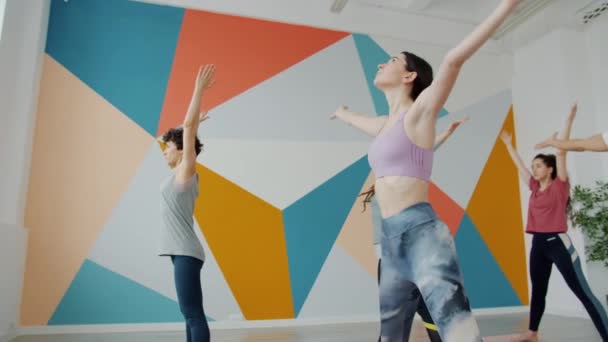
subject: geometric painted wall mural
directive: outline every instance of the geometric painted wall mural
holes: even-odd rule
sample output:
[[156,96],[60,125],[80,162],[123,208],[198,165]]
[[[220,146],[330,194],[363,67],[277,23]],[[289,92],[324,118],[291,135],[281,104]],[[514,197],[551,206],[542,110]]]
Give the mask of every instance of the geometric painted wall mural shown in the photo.
[[[387,114],[386,102],[371,82],[377,66],[390,55],[369,36],[122,0],[52,1],[40,91],[25,220],[30,232],[21,310],[21,325],[181,322],[170,261],[155,254],[161,217],[158,208],[160,182],[170,174],[155,138],[180,122],[189,102],[196,68],[203,63],[217,64],[217,83],[203,101],[211,116],[199,129],[199,136],[206,146],[197,161],[201,189],[194,213],[197,232],[207,257],[201,276],[206,310],[210,320],[246,319],[251,320],[325,317],[333,315],[377,315],[378,303],[370,211],[363,212],[359,193],[374,182],[366,159],[370,138],[327,116],[343,103],[360,112]],[[465,275],[466,288],[474,308],[526,305],[528,296],[517,173],[497,138],[501,129],[514,131],[511,92],[507,90],[453,114],[442,109],[437,129],[446,128],[452,115],[472,117],[436,154],[429,199],[454,236]]]

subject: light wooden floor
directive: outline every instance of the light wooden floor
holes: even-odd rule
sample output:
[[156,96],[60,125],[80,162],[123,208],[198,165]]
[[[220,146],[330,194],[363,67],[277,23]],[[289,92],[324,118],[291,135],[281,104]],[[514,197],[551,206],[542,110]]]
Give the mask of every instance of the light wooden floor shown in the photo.
[[[375,342],[377,338],[378,325],[370,323],[364,324],[349,324],[291,328],[226,330],[212,330],[212,342],[363,342]],[[15,339],[10,342],[178,342],[185,342],[185,335],[181,333],[122,333],[120,334],[95,334],[81,335],[77,334],[37,336],[22,336]],[[575,318],[569,318],[546,315],[541,324],[541,334],[545,342],[595,342],[601,340],[590,320]],[[477,318],[483,336],[508,335],[527,330],[527,314],[514,314],[512,315],[486,316]],[[412,334],[410,341],[415,342],[428,341],[426,334],[420,322],[416,322]],[[493,338],[492,342],[508,341],[507,337],[497,339]]]

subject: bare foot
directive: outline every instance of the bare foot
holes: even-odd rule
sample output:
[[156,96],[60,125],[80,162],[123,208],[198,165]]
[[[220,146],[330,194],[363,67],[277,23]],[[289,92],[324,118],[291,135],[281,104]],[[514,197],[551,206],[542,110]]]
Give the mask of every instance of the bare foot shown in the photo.
[[537,332],[529,331],[526,332],[512,339],[511,338],[511,342],[537,342],[539,341]]

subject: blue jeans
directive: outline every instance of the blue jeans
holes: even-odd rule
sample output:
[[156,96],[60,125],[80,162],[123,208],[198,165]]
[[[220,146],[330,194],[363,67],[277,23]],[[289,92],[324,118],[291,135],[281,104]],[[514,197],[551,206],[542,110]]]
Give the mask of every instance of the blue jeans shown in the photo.
[[200,279],[200,273],[203,265],[203,261],[189,256],[172,255],[171,259],[174,266],[174,275],[177,294],[179,305],[186,322],[186,328],[187,342],[210,342],[210,333],[207,321],[203,307],[202,291]]
[[453,239],[448,228],[437,216],[429,203],[418,203],[382,221],[382,269],[380,285],[381,335],[382,342],[402,342],[403,335],[408,336],[421,295],[444,342],[482,342],[477,324],[471,313],[470,305],[464,289],[463,277],[458,261]]

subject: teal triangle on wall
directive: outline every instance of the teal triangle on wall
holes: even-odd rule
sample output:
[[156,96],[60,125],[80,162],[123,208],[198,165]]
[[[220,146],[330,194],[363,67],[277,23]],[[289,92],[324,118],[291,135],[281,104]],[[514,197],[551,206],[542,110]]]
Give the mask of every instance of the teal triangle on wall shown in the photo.
[[363,157],[288,207],[283,210],[283,218],[293,301],[295,314],[298,315],[332,247],[357,198],[359,192],[369,174],[370,170],[366,157]]
[[174,53],[179,37],[184,12],[183,8],[156,5],[126,0],[77,0],[73,1],[51,0],[50,12],[45,52],[62,65],[115,107],[152,135],[156,135],[158,123],[173,62]]
[[[185,320],[180,311],[178,303],[148,288],[105,268],[94,262],[87,259],[84,262],[49,321],[49,325],[111,324],[140,323],[182,322]],[[167,277],[174,277],[171,273]]]

